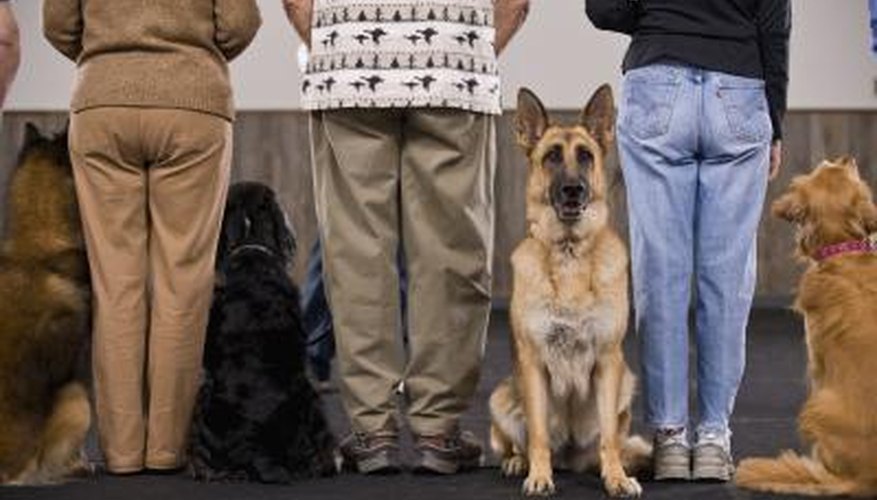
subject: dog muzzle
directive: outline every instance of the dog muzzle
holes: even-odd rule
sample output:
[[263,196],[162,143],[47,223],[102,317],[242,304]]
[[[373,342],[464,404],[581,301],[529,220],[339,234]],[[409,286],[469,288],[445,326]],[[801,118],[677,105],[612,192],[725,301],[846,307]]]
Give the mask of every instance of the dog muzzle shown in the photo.
[[557,182],[552,190],[552,204],[559,220],[564,223],[569,224],[575,223],[581,219],[590,199],[590,191],[586,183],[580,181],[578,182]]

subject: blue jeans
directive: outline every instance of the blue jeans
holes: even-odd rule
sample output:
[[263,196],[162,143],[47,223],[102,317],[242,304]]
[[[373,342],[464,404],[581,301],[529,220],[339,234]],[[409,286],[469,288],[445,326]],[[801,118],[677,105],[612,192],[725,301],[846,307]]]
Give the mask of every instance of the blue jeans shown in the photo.
[[698,430],[726,432],[745,365],[745,333],[756,280],[756,236],[768,178],[771,129],[763,81],[683,66],[653,65],[629,71],[624,77],[618,124],[620,158],[627,190],[636,328],[640,338],[646,422],[656,428],[688,427],[689,340],[688,317],[693,281],[696,306],[697,389],[699,413]]
[[323,277],[322,255],[320,242],[317,238],[312,248],[309,256],[306,274],[306,280],[302,295],[302,308],[303,324],[307,338],[306,347],[308,361],[317,380],[321,381],[329,381],[331,374],[331,361],[335,355],[335,346],[332,323],[332,315],[325,294],[325,287]]
[[877,55],[877,0],[870,0],[869,3],[870,20],[871,36],[871,49],[873,55]]
[[[318,238],[314,243],[309,256],[306,274],[306,281],[302,295],[302,306],[303,326],[305,330],[307,358],[314,375],[318,381],[324,382],[329,380],[331,376],[331,362],[335,355],[335,344],[332,313],[325,295],[325,285],[323,277],[323,265],[321,244]],[[400,298],[401,312],[404,326],[406,317],[407,272],[401,252],[398,258],[398,267],[400,283]],[[403,341],[407,348],[407,335],[403,329]]]

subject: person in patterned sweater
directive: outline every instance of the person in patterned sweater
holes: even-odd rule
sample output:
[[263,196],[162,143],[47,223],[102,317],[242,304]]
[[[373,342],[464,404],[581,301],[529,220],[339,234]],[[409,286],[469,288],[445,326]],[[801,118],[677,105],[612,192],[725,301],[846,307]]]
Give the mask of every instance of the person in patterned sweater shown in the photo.
[[[283,0],[291,22],[311,50],[301,89],[304,108],[310,111],[316,206],[324,257],[324,270],[338,348],[341,395],[354,432],[341,444],[345,465],[365,474],[400,471],[397,402],[405,402],[398,412],[405,415],[414,436],[416,453],[415,470],[448,475],[479,464],[483,450],[476,439],[458,425],[477,385],[490,308],[494,226],[495,118],[500,112],[500,81],[496,56],[525,21],[529,0]],[[401,244],[409,276],[407,327],[410,342],[405,355],[400,344],[397,250]]]

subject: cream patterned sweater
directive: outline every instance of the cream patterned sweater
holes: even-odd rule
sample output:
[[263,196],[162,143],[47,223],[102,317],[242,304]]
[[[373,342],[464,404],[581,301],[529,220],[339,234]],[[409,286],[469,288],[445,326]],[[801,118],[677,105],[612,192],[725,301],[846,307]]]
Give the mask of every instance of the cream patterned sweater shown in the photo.
[[302,98],[305,109],[374,108],[447,107],[492,114],[500,113],[500,82],[494,44],[495,39],[493,0],[315,0],[310,56],[302,86]]

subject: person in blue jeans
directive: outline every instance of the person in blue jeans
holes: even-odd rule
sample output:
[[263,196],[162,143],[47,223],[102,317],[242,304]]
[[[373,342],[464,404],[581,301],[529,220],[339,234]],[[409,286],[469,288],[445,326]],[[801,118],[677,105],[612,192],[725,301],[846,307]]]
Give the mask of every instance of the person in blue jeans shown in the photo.
[[[729,480],[733,472],[729,423],[745,365],[745,333],[756,281],[756,234],[769,177],[777,174],[781,158],[782,118],[785,111],[790,23],[790,0],[586,0],[586,13],[597,28],[630,34],[631,40],[623,65],[624,73],[617,125],[619,151],[627,192],[636,330],[641,340],[641,357],[646,421],[655,431],[655,479]],[[693,285],[695,291],[698,417],[693,437],[689,440],[689,343],[688,320]]]
[[314,244],[309,255],[306,273],[306,280],[301,297],[302,319],[306,337],[306,348],[308,363],[320,390],[328,389],[331,376],[331,362],[335,355],[335,345],[332,324],[332,315],[325,294],[325,287],[323,278],[321,245],[318,238]]

